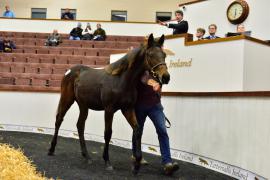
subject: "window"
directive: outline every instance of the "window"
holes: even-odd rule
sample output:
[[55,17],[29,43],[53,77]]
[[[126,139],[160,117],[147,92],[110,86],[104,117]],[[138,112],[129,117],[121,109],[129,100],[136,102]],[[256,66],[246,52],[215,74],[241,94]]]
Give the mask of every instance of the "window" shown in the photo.
[[74,21],[76,18],[76,9],[72,9],[64,8],[62,10],[61,8],[61,13],[60,17],[62,20],[62,15],[68,10],[73,16]]
[[111,13],[111,21],[127,21],[127,11],[118,11],[112,10]]
[[48,8],[31,8],[31,18],[36,19],[46,19],[47,9]]
[[166,21],[171,20],[172,14],[171,12],[156,12],[156,21],[157,23],[159,19],[161,21]]

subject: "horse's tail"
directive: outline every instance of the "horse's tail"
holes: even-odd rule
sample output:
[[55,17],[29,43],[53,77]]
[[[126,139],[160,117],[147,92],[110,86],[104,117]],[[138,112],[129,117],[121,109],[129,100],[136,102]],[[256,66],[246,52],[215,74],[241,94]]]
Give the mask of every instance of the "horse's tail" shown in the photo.
[[79,65],[73,67],[66,72],[61,82],[61,95],[57,111],[57,115],[59,115],[62,117],[64,116],[66,112],[74,102],[75,100],[75,94],[74,89],[76,78],[77,80],[79,76],[81,71],[88,68],[87,66]]

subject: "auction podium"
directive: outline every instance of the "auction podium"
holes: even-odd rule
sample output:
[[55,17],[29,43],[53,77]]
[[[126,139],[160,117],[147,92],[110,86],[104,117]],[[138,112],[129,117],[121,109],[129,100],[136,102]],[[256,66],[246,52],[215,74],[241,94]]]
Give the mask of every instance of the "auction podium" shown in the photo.
[[[185,35],[167,36],[164,45],[164,49],[168,49],[174,53],[173,55],[167,55],[166,61],[171,77],[170,83],[163,88],[163,92],[227,92],[260,91],[270,91],[270,44],[266,42],[250,37],[242,35],[233,37],[222,38],[210,40],[190,41],[191,35],[189,34],[183,34]],[[125,53],[121,54],[115,54],[111,55],[111,63],[122,57]]]
[[173,38],[166,40],[165,43],[164,48],[172,50],[175,54],[174,56],[167,56],[167,63],[171,77],[171,83],[164,87],[163,91],[178,92],[220,92],[243,91],[270,91],[270,46],[265,42],[243,35],[239,36],[210,40],[196,41],[188,42],[185,37]]
[[[170,119],[173,125],[168,131],[170,138],[172,156],[177,159],[199,165],[230,176],[239,179],[270,179],[270,173],[270,88],[270,47],[268,43],[254,38],[242,35],[238,36],[211,40],[192,41],[192,35],[188,34],[173,36],[167,36],[163,47],[172,53],[167,54],[166,62],[171,76],[171,79],[168,85],[164,85],[162,91],[162,102],[166,116]],[[149,131],[155,132],[151,125],[146,125],[147,131],[144,132],[143,144],[152,144],[154,137]],[[111,56],[111,62],[114,62],[125,54],[115,54]],[[158,145],[157,141],[153,144]]]

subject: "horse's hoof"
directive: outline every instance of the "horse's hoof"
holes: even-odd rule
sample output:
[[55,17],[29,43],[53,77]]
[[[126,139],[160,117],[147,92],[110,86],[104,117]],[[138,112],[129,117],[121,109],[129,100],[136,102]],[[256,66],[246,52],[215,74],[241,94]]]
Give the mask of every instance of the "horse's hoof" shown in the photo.
[[85,157],[83,158],[86,163],[88,164],[92,164],[93,162],[91,158],[89,157],[91,156],[86,155],[82,157]]
[[54,152],[49,151],[48,154],[50,156],[54,156]]
[[92,159],[86,159],[86,163],[89,165],[92,165],[93,163]]
[[106,161],[108,162],[105,162],[105,169],[108,171],[112,171],[113,170],[113,166],[111,165],[110,161]]
[[137,175],[139,171],[134,168],[132,170],[133,175],[137,176],[135,175]]
[[108,165],[108,167],[107,165],[105,169],[108,171],[113,171],[113,166],[112,165]]
[[87,160],[91,160],[91,159],[88,153],[83,153],[82,151],[82,156]]
[[87,153],[81,152],[82,156],[88,159],[89,157],[89,155]]
[[133,175],[137,175],[139,172],[140,166],[136,165],[133,165],[132,169],[132,173]]

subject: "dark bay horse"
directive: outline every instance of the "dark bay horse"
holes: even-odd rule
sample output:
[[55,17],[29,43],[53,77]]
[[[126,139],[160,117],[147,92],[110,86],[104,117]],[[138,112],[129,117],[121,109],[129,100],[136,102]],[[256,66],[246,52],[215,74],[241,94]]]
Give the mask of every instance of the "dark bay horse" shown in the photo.
[[84,136],[85,122],[88,115],[88,109],[105,111],[105,131],[104,133],[105,145],[103,153],[103,157],[107,169],[112,169],[109,158],[109,144],[112,133],[112,128],[113,116],[116,111],[120,110],[132,128],[133,130],[133,142],[135,142],[135,153],[133,154],[136,160],[133,164],[133,173],[138,173],[140,166],[140,161],[142,157],[141,148],[141,139],[134,109],[137,97],[137,92],[136,87],[142,76],[145,71],[149,71],[156,80],[162,84],[166,84],[169,82],[170,78],[165,61],[166,54],[163,52],[162,48],[164,41],[164,34],[159,40],[155,40],[152,34],[148,37],[148,42],[144,44],[139,48],[133,50],[128,53],[122,58],[116,62],[106,66],[104,69],[95,69],[80,65],[75,66],[67,71],[61,83],[61,95],[56,116],[55,131],[48,154],[53,156],[57,142],[58,132],[64,117],[66,113],[73,103],[76,101],[79,107],[80,112],[79,117],[77,122],[77,126],[82,154],[87,160],[91,160],[86,148]]

